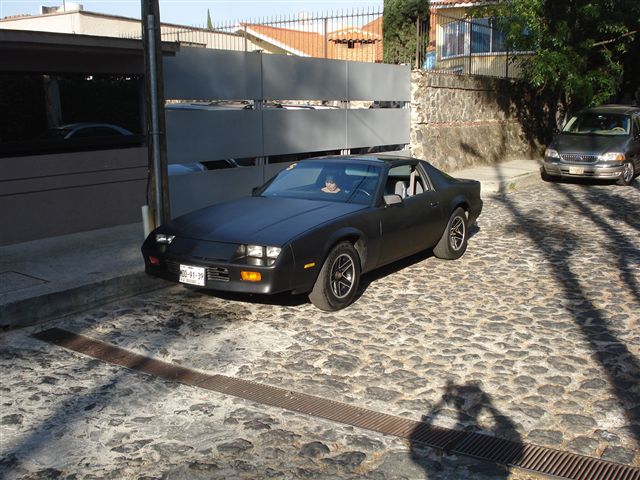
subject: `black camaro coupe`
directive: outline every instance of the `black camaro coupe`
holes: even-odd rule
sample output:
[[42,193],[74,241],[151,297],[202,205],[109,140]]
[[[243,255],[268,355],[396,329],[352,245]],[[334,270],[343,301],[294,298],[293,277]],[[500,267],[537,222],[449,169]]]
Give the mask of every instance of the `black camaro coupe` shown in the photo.
[[435,256],[447,259],[458,259],[466,250],[469,225],[475,222],[482,209],[479,181],[452,178],[425,161],[396,156],[367,155],[312,158],[292,164],[255,191],[252,196],[204,208],[179,217],[153,231],[144,242],[142,249],[147,273],[191,286],[221,291],[268,294],[283,292],[308,293],[312,303],[321,310],[334,311],[348,306],[354,300],[361,274],[431,247]]

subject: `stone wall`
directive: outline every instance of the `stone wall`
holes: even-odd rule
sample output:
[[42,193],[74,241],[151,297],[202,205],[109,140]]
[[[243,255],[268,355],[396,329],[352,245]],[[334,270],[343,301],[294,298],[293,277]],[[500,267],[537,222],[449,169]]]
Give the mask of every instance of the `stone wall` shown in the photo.
[[485,77],[473,77],[414,71],[412,75],[411,126],[411,152],[415,157],[424,158],[445,171],[451,171],[481,165],[489,165],[516,159],[540,159],[544,147],[529,126],[531,114],[527,107],[528,99],[523,97],[523,90],[510,80]]

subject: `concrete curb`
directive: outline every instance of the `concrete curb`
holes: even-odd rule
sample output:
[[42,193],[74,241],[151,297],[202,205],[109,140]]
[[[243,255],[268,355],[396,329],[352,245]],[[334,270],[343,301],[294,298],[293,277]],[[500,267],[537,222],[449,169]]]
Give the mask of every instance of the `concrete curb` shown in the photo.
[[543,182],[539,171],[534,172],[530,172],[503,180],[499,181],[482,181],[482,192],[483,196],[498,196],[514,192],[526,187],[539,184]]
[[67,289],[0,305],[0,329],[4,330],[27,327],[83,311],[120,299],[171,286],[173,283],[149,276],[143,272],[136,272]]

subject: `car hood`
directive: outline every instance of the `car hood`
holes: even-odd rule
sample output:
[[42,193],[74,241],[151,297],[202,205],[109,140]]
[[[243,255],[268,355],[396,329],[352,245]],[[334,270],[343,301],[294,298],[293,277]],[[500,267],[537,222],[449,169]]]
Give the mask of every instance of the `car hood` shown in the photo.
[[557,150],[560,154],[569,153],[574,153],[588,155],[600,155],[607,152],[618,151],[624,151],[628,140],[627,136],[582,135],[581,135],[563,134],[554,138],[553,142],[551,143],[550,148]]
[[210,206],[182,216],[172,221],[166,228],[180,237],[217,242],[240,244],[255,244],[275,246],[281,246],[309,229],[351,213],[367,208],[366,205],[276,197],[248,197],[238,200]]

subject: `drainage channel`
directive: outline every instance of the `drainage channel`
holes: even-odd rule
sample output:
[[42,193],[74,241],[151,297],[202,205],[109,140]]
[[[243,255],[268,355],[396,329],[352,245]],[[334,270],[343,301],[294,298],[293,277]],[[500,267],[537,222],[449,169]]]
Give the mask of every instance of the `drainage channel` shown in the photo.
[[578,480],[640,480],[640,468],[620,464],[525,443],[515,442],[486,435],[443,428],[326,399],[284,389],[226,376],[203,373],[134,353],[116,346],[62,329],[54,328],[34,334],[34,338],[72,350],[100,360],[164,379],[245,399],[251,401],[326,419],[332,421],[406,439],[447,453],[464,455],[491,462],[560,478]]

